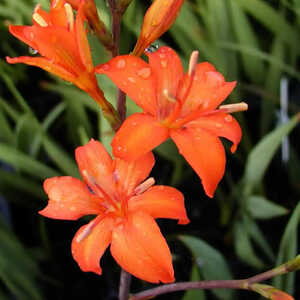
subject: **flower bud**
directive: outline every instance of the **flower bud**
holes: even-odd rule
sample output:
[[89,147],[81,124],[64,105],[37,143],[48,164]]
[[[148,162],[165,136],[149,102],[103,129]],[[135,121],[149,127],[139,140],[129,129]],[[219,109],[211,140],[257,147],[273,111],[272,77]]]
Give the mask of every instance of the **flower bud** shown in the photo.
[[290,295],[282,291],[277,289],[272,286],[263,284],[253,284],[251,287],[252,290],[258,293],[264,297],[268,299],[275,300],[294,300],[294,298]]
[[147,47],[156,40],[171,27],[175,20],[183,3],[183,0],[155,0],[146,13],[144,19],[141,32],[132,54],[138,56],[140,56]]

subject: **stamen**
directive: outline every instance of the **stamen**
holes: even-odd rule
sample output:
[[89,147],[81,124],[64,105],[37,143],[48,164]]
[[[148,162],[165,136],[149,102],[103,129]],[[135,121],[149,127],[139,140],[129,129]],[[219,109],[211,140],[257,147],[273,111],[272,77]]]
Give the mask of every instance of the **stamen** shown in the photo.
[[134,191],[135,195],[138,195],[144,192],[149,189],[149,188],[155,184],[155,181],[153,177],[151,177],[149,178],[138,186],[136,187]]
[[37,13],[34,13],[32,17],[35,21],[37,23],[42,27],[47,27],[48,25],[48,24],[44,19],[42,16]]
[[98,221],[97,223],[96,220],[94,220],[90,222],[87,226],[76,238],[76,242],[80,242],[84,239],[90,234],[92,230],[95,226],[96,225],[100,222]]
[[233,104],[221,105],[219,108],[219,110],[225,111],[227,113],[233,113],[242,111],[246,111],[248,108],[248,104],[244,102],[240,102],[240,103]]
[[197,51],[193,51],[190,57],[189,64],[188,75],[191,76],[194,74],[195,70],[197,65],[199,52]]
[[175,98],[170,95],[169,96],[169,92],[168,89],[164,89],[163,92],[163,94],[166,98],[168,100],[171,102],[176,102],[176,98]]
[[70,4],[69,3],[65,3],[64,6],[67,19],[69,26],[69,30],[73,30],[74,24],[74,17],[73,10]]

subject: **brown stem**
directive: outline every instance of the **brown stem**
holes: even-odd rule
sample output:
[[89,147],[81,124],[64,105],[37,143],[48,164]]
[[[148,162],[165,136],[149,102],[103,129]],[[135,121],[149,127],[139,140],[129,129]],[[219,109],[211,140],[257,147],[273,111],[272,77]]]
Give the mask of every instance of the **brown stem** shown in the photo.
[[172,292],[193,289],[211,289],[220,288],[241,289],[252,290],[252,284],[263,281],[278,275],[286,273],[288,271],[283,264],[282,266],[254,276],[247,279],[239,280],[215,280],[192,282],[185,282],[169,284],[164,285],[151,289],[137,293],[131,296],[129,300],[139,300],[153,298],[159,295]]
[[[117,9],[116,0],[107,0],[110,8],[112,19],[112,29],[113,43],[113,47],[111,52],[113,57],[119,55],[119,43],[120,37],[121,19],[124,12]],[[131,275],[122,269],[120,277],[119,296],[119,300],[128,300],[129,298]],[[126,94],[119,89],[118,88],[117,97],[117,111],[119,115],[121,125],[125,119],[126,115]]]
[[[118,55],[119,55],[119,47],[121,20],[124,11],[121,11],[116,5],[116,1],[114,0],[108,0],[112,18],[112,27],[113,43],[112,56],[114,57]],[[118,89],[117,96],[117,111],[118,111],[121,122],[121,123],[125,120],[126,116],[126,97],[125,93]]]
[[119,300],[127,300],[129,299],[129,295],[131,279],[131,275],[124,270],[122,268],[121,273],[120,279],[119,292]]

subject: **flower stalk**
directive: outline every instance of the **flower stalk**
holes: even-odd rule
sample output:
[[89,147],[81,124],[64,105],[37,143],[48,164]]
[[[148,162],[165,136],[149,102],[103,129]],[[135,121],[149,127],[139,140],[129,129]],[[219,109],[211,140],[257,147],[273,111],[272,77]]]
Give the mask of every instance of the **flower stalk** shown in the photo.
[[[257,283],[267,280],[276,276],[285,274],[300,269],[300,254],[297,257],[275,268],[270,270],[246,279],[236,280],[212,280],[192,282],[183,282],[177,283],[167,284],[131,295],[130,300],[141,300],[150,299],[156,297],[156,296],[173,292],[194,289],[217,289],[221,288],[238,289],[253,291],[258,293],[269,299],[277,299],[292,300],[293,298],[289,295],[271,286],[258,284]],[[276,298],[277,294],[284,295],[284,298]]]

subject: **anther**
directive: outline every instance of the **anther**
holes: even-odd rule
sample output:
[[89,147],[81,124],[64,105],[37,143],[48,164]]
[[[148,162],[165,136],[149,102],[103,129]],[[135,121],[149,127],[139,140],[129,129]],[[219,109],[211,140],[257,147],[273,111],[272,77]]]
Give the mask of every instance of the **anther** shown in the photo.
[[93,228],[98,222],[97,222],[94,220],[90,222],[84,229],[76,238],[76,242],[78,243],[80,242],[88,236],[91,232]]
[[69,30],[73,30],[74,24],[74,17],[73,10],[70,4],[69,3],[65,3],[64,6],[65,11],[67,19],[68,20]]
[[197,51],[193,51],[190,57],[189,64],[188,75],[191,76],[194,74],[195,70],[197,65],[199,52]]
[[155,181],[153,177],[151,177],[149,178],[138,186],[136,187],[134,191],[135,195],[138,195],[144,192],[149,189],[149,188],[155,184]]
[[32,17],[36,23],[37,23],[42,27],[47,27],[48,25],[48,24],[40,14],[36,13],[34,13]]
[[168,100],[171,102],[176,102],[176,98],[175,98],[170,95],[169,96],[169,92],[168,89],[164,89],[163,92],[163,94],[166,98]]
[[227,113],[233,113],[237,112],[246,111],[248,108],[248,104],[244,102],[240,102],[240,103],[233,104],[221,105],[218,110],[219,110],[223,111]]

